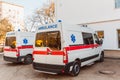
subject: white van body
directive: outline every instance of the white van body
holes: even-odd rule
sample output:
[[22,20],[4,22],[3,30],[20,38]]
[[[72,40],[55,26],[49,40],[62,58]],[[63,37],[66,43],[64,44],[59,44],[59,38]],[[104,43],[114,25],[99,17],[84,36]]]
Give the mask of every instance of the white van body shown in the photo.
[[32,55],[33,49],[34,37],[34,33],[32,32],[24,32],[18,31],[16,32],[8,32],[6,35],[5,43],[4,48],[4,60],[6,61],[19,63],[17,62],[24,62],[26,64],[32,63]]
[[103,61],[104,53],[99,40],[97,37],[97,36],[94,31],[87,27],[83,27],[79,25],[65,25],[61,23],[63,22],[60,22],[56,23],[48,24],[38,27],[36,31],[36,36],[34,45],[33,58],[33,68],[36,70],[41,72],[54,74],[61,73],[70,73],[74,76],[78,75],[80,71],[80,67],[84,66],[99,60],[99,61]]

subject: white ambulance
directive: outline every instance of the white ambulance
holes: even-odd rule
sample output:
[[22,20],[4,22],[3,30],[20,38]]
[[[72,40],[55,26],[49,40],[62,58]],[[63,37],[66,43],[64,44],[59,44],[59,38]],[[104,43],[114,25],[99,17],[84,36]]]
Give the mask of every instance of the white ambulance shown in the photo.
[[4,48],[4,56],[3,56],[5,61],[14,62],[14,63],[25,62],[23,63],[28,64],[32,63],[33,60],[32,59],[33,46],[34,40],[34,33],[32,32],[24,32],[18,31],[16,32],[8,32],[6,35],[5,43]]
[[69,73],[73,76],[77,76],[79,74],[81,67],[92,63],[96,61],[104,61],[104,54],[103,50],[101,46],[102,46],[102,41],[100,41],[94,31],[87,27],[83,27],[78,25],[64,25],[60,20],[59,22],[51,24],[47,24],[39,27],[37,28],[35,41],[34,45],[33,58],[33,68],[38,71],[45,73],[57,74],[58,73]]

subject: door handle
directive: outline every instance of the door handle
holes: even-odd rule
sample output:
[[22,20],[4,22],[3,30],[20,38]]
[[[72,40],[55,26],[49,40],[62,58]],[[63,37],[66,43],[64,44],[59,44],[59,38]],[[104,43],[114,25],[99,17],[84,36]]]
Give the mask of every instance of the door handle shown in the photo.
[[51,55],[53,53],[49,51],[49,52],[46,53],[49,55]]

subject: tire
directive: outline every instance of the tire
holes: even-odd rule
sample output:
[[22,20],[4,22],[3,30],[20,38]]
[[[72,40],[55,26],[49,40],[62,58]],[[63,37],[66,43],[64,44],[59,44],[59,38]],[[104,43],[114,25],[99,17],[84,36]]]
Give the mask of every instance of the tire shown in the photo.
[[80,63],[77,61],[75,61],[73,65],[72,71],[71,71],[70,75],[73,76],[77,76],[80,72]]
[[99,62],[104,62],[104,52],[102,50],[102,54],[101,52]]
[[24,60],[24,64],[31,64],[33,62],[32,57],[32,55],[27,55]]

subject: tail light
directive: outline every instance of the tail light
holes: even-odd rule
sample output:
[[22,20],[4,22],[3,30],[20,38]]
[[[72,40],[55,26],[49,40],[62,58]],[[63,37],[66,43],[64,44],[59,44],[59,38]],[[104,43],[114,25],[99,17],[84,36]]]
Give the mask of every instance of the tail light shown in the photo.
[[34,60],[34,58],[31,59]]
[[18,58],[20,55],[20,50],[18,48],[16,55]]
[[32,53],[32,60],[34,60],[34,56],[35,52],[34,50]]
[[17,53],[16,56],[19,57],[20,55],[21,54]]
[[64,47],[63,52],[64,50],[63,59],[63,63],[67,64],[68,62],[68,55],[66,49]]

